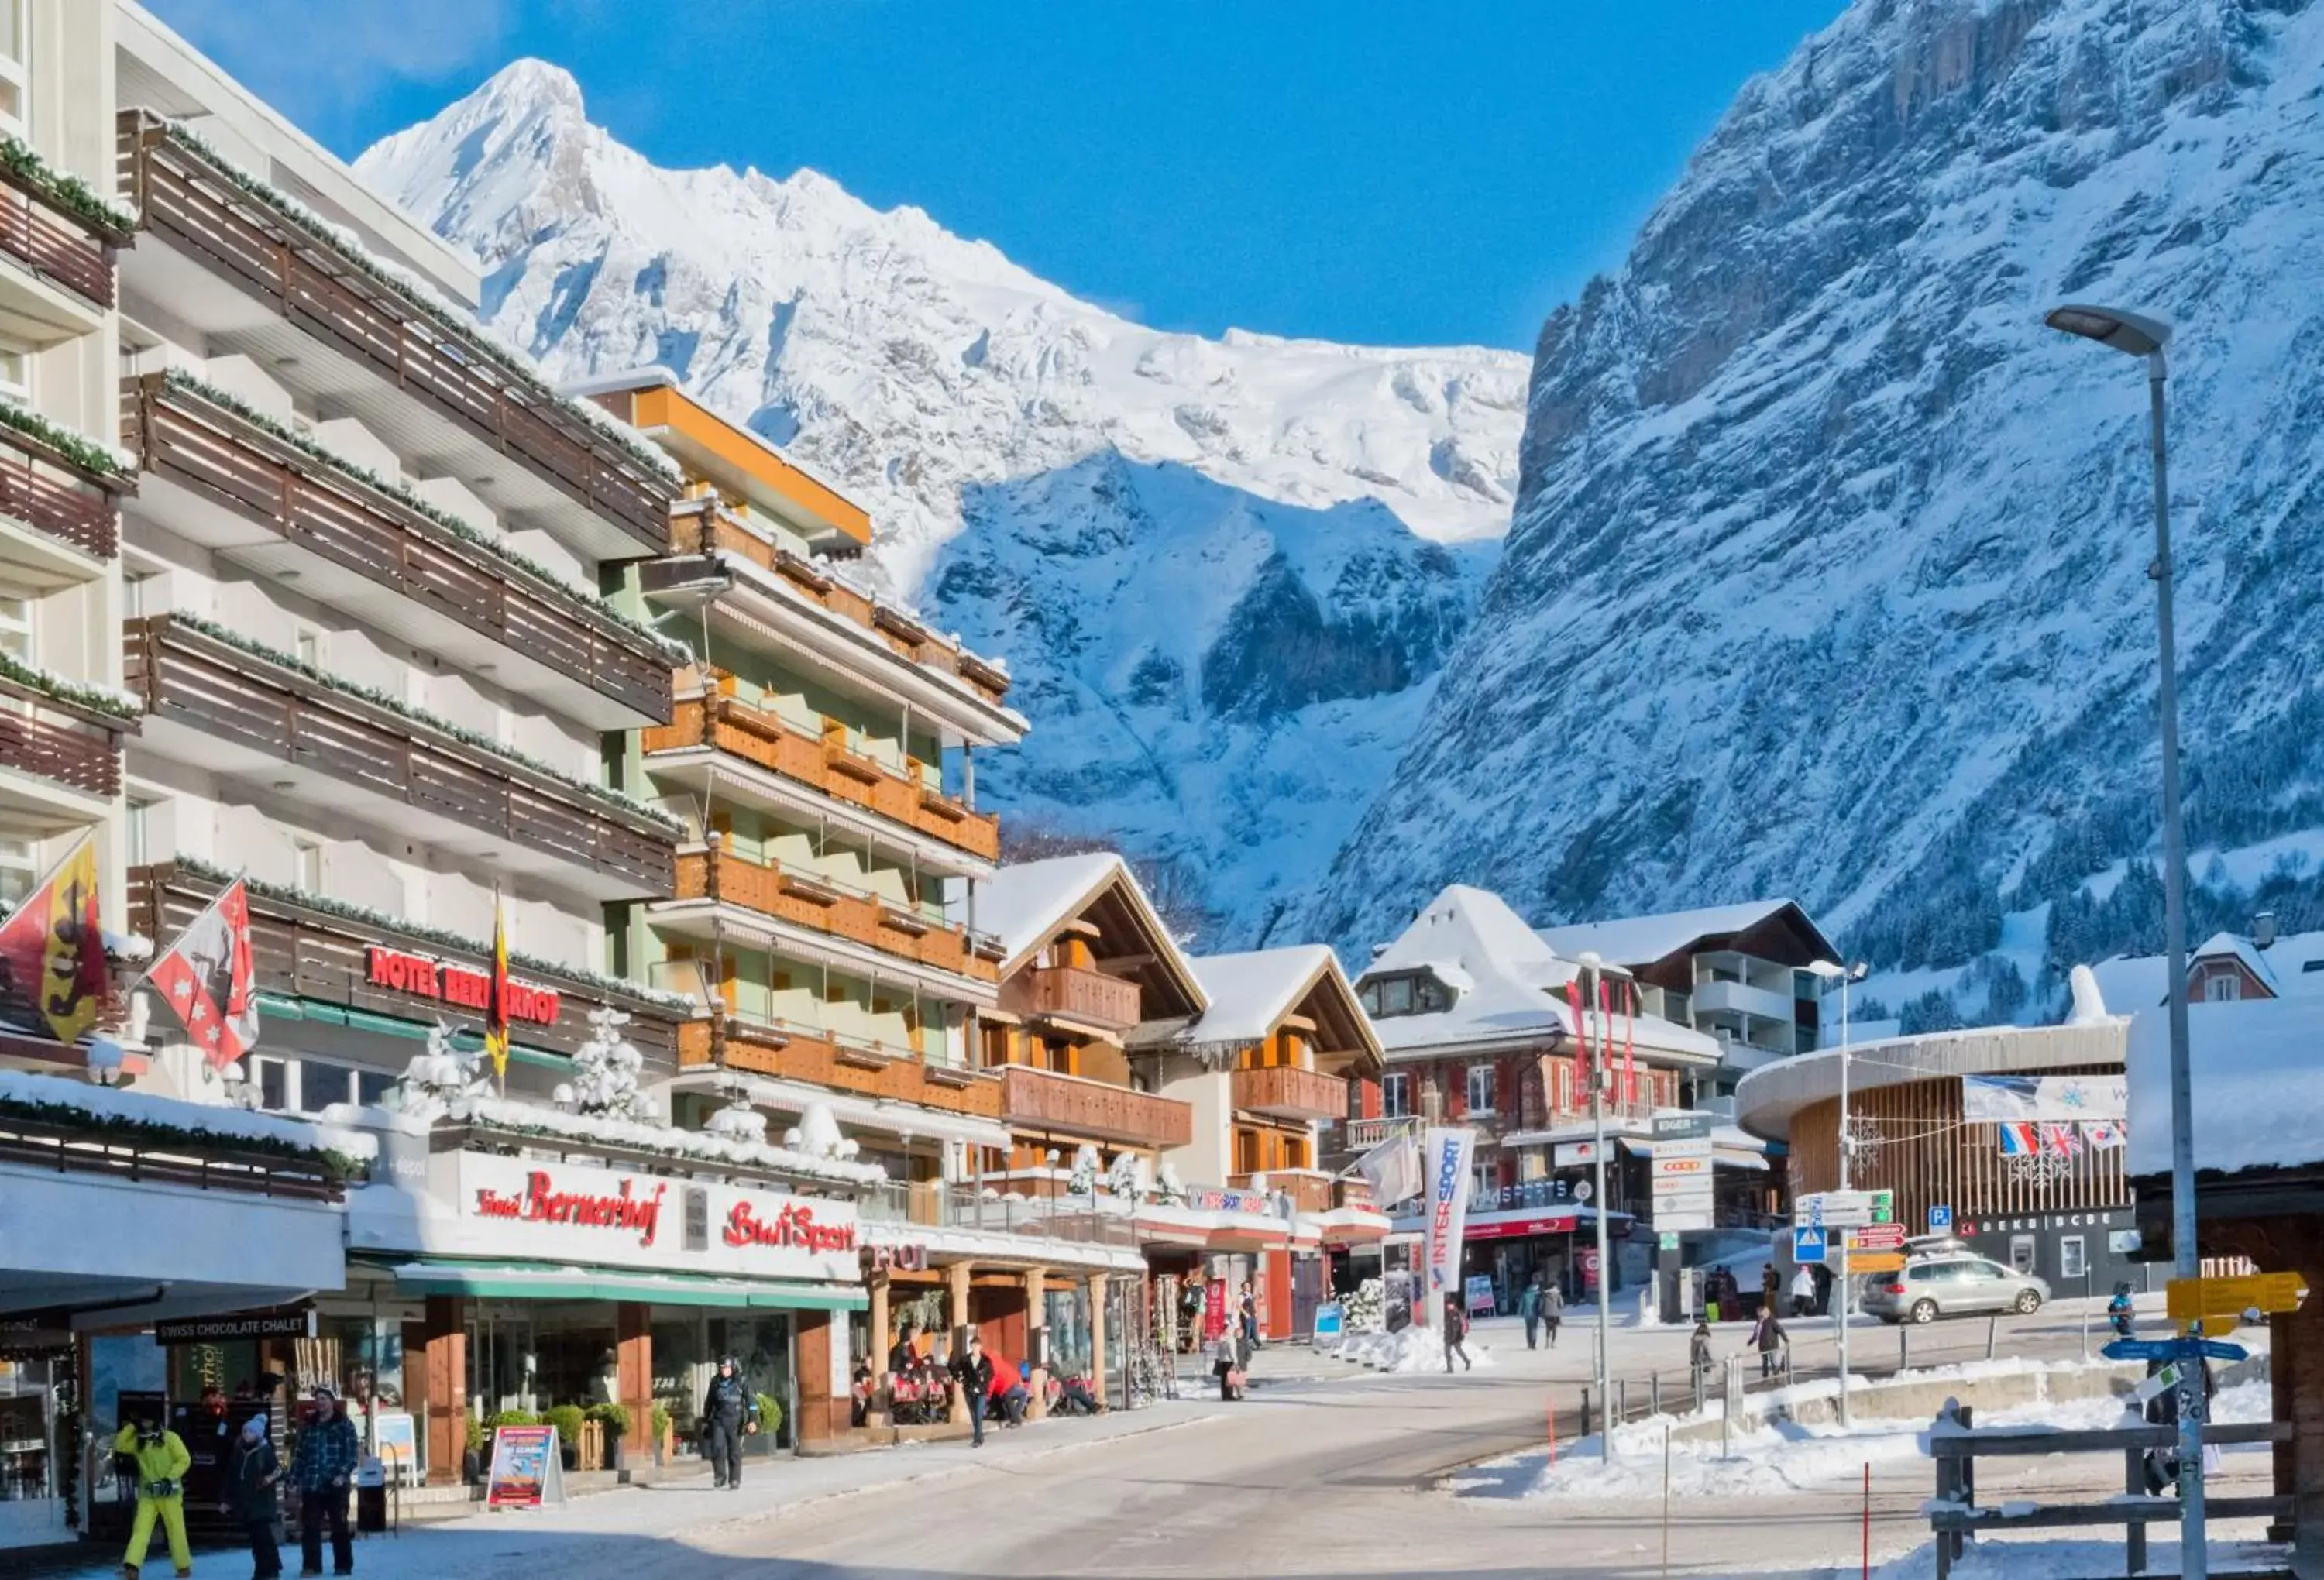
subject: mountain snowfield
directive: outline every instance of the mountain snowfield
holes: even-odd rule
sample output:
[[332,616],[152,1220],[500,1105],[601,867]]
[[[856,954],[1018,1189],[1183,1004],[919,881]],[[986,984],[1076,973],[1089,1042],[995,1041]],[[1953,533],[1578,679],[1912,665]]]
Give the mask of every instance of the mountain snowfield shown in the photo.
[[1775,894],[1794,895],[1883,967],[1906,1015],[2030,1017],[2053,1007],[2065,964],[2160,942],[2146,386],[2138,363],[2043,329],[2042,312],[2062,299],[2122,302],[2172,319],[2172,458],[2196,936],[2272,904],[2288,930],[2323,923],[2324,620],[2324,5],[2304,0],[1859,0],[1778,70],[1749,84],[1643,228],[1624,266],[1545,326],[1531,381],[1519,501],[1501,561],[1413,742],[1301,923],[1354,948],[1387,936],[1446,880],[1488,884],[1543,921]]
[[[908,207],[879,213],[811,170],[778,180],[755,171],[660,170],[588,122],[576,82],[558,67],[522,60],[427,122],[381,141],[356,161],[361,176],[479,257],[489,322],[563,380],[658,362],[705,403],[778,443],[871,507],[880,528],[873,574],[1012,667],[1034,730],[1025,747],[980,776],[989,800],[1050,828],[1122,837],[1132,850],[1176,856],[1207,884],[1221,942],[1255,938],[1285,886],[1313,884],[1401,748],[1442,654],[1465,618],[1490,546],[1447,553],[1434,545],[1499,537],[1514,495],[1527,361],[1519,354],[1475,348],[1398,351],[1228,332],[1221,340],[1150,330],[1078,299]],[[1290,687],[1220,679],[1244,658],[1204,646],[1247,631],[1258,609],[1296,606],[1333,648]],[[1387,627],[1401,645],[1369,666],[1350,661],[1351,633]]]

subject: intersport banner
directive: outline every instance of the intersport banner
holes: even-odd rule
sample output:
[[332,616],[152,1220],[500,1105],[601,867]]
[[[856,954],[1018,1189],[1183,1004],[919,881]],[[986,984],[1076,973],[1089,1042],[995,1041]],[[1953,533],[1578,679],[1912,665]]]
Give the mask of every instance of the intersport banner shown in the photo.
[[1443,1296],[1462,1291],[1462,1254],[1472,1182],[1471,1170],[1476,1132],[1466,1127],[1430,1127],[1423,1136],[1424,1180],[1423,1199],[1426,1265],[1426,1296],[1424,1311],[1415,1315],[1430,1327],[1441,1324]]

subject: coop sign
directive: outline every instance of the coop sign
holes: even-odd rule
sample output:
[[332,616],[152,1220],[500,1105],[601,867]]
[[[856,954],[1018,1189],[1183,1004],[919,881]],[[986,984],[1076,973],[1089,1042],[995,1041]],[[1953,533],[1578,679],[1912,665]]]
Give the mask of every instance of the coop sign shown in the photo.
[[[370,987],[447,1004],[482,1014],[489,1007],[490,978],[484,971],[376,944],[366,947],[366,980]],[[557,990],[511,980],[508,1010],[511,1020],[553,1026],[558,1020],[562,997]]]
[[409,1249],[429,1255],[573,1267],[616,1268],[696,1277],[793,1280],[861,1284],[862,1234],[855,1203],[744,1185],[664,1176],[641,1169],[511,1157],[478,1151],[434,1153],[428,1162],[428,1192],[453,1208],[450,1217],[399,1213],[351,1215],[350,1243],[362,1249]]

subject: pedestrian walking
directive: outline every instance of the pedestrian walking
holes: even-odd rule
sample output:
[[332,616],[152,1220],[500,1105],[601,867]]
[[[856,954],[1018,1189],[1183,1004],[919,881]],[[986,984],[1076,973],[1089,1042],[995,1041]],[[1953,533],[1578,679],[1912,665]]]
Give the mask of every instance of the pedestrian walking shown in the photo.
[[734,1355],[723,1356],[707,1391],[702,1412],[706,1453],[714,1472],[714,1489],[739,1489],[741,1452],[743,1439],[759,1429],[759,1406]]
[[1254,1287],[1249,1280],[1241,1284],[1238,1303],[1238,1313],[1244,1340],[1252,1348],[1259,1347],[1261,1344]]
[[1762,1306],[1772,1310],[1777,1307],[1782,1289],[1781,1276],[1771,1258],[1762,1268]]
[[1787,1337],[1774,1309],[1766,1307],[1758,1313],[1752,1334],[1752,1342],[1758,1351],[1760,1358],[1760,1375],[1763,1379],[1776,1376],[1779,1372],[1779,1352],[1788,1344]]
[[1518,1308],[1525,1329],[1526,1346],[1529,1351],[1536,1349],[1543,1312],[1544,1292],[1540,1280],[1537,1275],[1535,1280],[1526,1284],[1519,1297]]
[[349,1489],[360,1450],[355,1432],[331,1385],[323,1382],[313,1389],[313,1416],[299,1433],[290,1477],[300,1494],[302,1576],[322,1575],[322,1542],[325,1525],[329,1526],[334,1575],[345,1575],[354,1572],[354,1555],[348,1519]]
[[244,1423],[232,1458],[228,1482],[230,1510],[246,1531],[254,1562],[253,1580],[274,1580],[282,1571],[275,1529],[279,1512],[277,1488],[282,1474],[278,1455],[269,1436],[267,1416],[254,1415]]
[[1792,1305],[1791,1314],[1796,1318],[1807,1317],[1812,1313],[1816,1303],[1817,1291],[1816,1283],[1809,1264],[1802,1263],[1795,1272],[1790,1288]]
[[124,1423],[113,1442],[114,1454],[133,1461],[136,1481],[136,1504],[123,1566],[124,1580],[137,1580],[157,1521],[161,1524],[177,1575],[190,1575],[192,1564],[184,1520],[183,1478],[191,1465],[191,1455],[180,1437],[153,1418]]
[[961,1387],[970,1412],[973,1433],[973,1447],[981,1447],[984,1439],[983,1428],[985,1413],[995,1375],[992,1361],[983,1352],[980,1337],[972,1330],[960,1355],[952,1363],[951,1373]]
[[1444,1296],[1443,1317],[1444,1372],[1452,1373],[1453,1357],[1458,1354],[1465,1372],[1473,1368],[1463,1344],[1468,1328],[1468,1318],[1458,1294],[1449,1292]]
[[1707,1384],[1707,1377],[1712,1364],[1712,1332],[1707,1320],[1699,1319],[1690,1338],[1690,1363],[1698,1396],[1702,1393]]
[[1564,1305],[1564,1298],[1559,1287],[1554,1282],[1547,1285],[1543,1291],[1542,1316],[1546,1331],[1548,1346],[1554,1350],[1557,1342]]
[[2107,1309],[2109,1325],[2116,1337],[2126,1339],[2134,1337],[2134,1310],[2131,1285],[2126,1281],[2116,1284]]

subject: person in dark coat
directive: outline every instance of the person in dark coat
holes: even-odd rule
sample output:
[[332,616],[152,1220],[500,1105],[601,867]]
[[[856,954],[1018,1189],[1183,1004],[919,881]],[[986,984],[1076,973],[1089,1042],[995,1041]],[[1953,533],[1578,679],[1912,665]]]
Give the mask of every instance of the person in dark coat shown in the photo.
[[1474,1369],[1463,1344],[1468,1328],[1468,1317],[1459,1295],[1448,1292],[1443,1298],[1443,1332],[1445,1372],[1452,1373],[1453,1357],[1458,1355],[1464,1371]]
[[951,1373],[962,1389],[971,1415],[973,1447],[981,1447],[983,1441],[983,1424],[987,1404],[994,1376],[992,1362],[983,1352],[980,1337],[971,1331],[961,1354],[952,1363]]
[[1787,1343],[1787,1337],[1773,1307],[1768,1305],[1760,1310],[1754,1326],[1752,1341],[1760,1355],[1760,1377],[1770,1378],[1779,1374],[1779,1353]]
[[299,1432],[290,1476],[300,1494],[302,1575],[321,1575],[323,1531],[329,1525],[335,1574],[343,1575],[354,1572],[354,1555],[348,1520],[348,1493],[361,1449],[353,1424],[341,1407],[334,1388],[322,1383],[314,1390],[315,1416]]
[[734,1356],[723,1356],[706,1393],[702,1413],[706,1453],[712,1463],[715,1488],[739,1489],[741,1452],[743,1437],[757,1432],[759,1422],[759,1409],[755,1395],[742,1374]]
[[268,1434],[268,1419],[263,1414],[252,1416],[243,1426],[232,1456],[226,1485],[230,1511],[246,1531],[254,1560],[253,1580],[272,1580],[283,1573],[274,1529],[278,1515],[277,1486],[283,1475],[278,1456]]
[[1690,1338],[1690,1364],[1698,1394],[1704,1391],[1712,1364],[1712,1332],[1708,1321],[1699,1319]]
[[1782,1283],[1781,1277],[1771,1259],[1763,1268],[1761,1281],[1761,1295],[1763,1308],[1772,1310],[1778,1309]]

